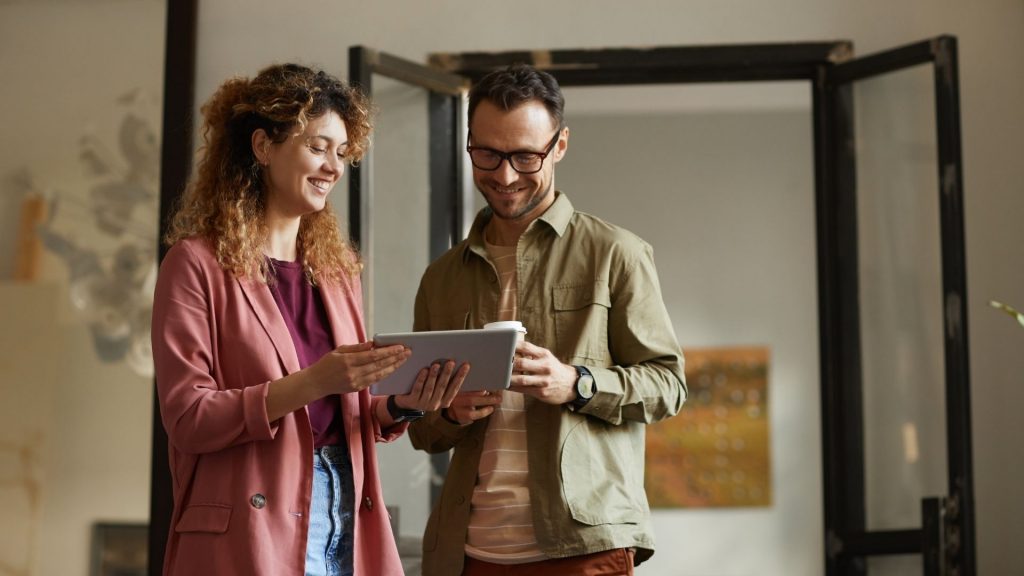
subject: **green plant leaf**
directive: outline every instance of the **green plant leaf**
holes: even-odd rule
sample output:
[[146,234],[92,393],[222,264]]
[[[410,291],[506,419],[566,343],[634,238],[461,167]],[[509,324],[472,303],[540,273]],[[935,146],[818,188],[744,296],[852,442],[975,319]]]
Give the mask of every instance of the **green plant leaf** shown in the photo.
[[1018,323],[1024,326],[1024,314],[1023,314],[1014,308],[1006,304],[994,300],[989,302],[991,306],[1000,310],[1016,319]]

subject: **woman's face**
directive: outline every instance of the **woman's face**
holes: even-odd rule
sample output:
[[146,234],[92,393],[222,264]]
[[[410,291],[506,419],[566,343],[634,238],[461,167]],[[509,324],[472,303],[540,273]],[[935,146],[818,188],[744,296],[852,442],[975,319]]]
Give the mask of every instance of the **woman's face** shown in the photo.
[[280,143],[272,143],[261,130],[254,135],[253,144],[258,160],[262,163],[267,191],[267,205],[268,215],[286,218],[297,218],[323,209],[326,204],[327,196],[344,173],[348,139],[345,125],[337,113],[331,111],[308,122],[303,133],[289,136]]

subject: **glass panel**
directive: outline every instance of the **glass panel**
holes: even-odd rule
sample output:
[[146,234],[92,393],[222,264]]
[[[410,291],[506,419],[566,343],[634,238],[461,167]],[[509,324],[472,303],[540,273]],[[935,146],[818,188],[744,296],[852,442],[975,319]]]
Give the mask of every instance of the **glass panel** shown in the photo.
[[[664,443],[679,446],[675,483],[658,484],[691,492],[690,478],[707,483],[730,503],[715,508],[706,501],[680,505],[658,504],[651,511],[659,549],[652,559],[639,567],[637,575],[687,574],[817,574],[823,565],[819,369],[812,131],[810,93],[805,83],[746,83],[729,85],[628,88],[566,88],[566,117],[571,134],[567,156],[557,166],[556,187],[567,194],[576,207],[638,234],[653,246],[662,293],[687,360],[692,395],[678,417],[649,427],[647,458],[655,454],[655,426],[682,427],[681,434]],[[745,366],[733,366],[704,382],[698,366],[708,347],[768,349],[766,402],[759,390],[741,394],[734,382]],[[768,493],[758,493],[761,504],[750,504],[752,470],[742,468],[755,437],[739,435],[754,428],[768,445]],[[702,447],[714,455],[694,466],[695,454]],[[690,428],[698,439],[691,444],[678,441]],[[658,475],[649,459],[645,474],[649,481]],[[648,496],[655,503],[658,490],[648,484]],[[767,430],[753,426],[767,419]]]
[[[414,301],[420,278],[429,261],[429,204],[428,91],[375,75],[374,81],[374,103],[380,111],[373,141],[373,199],[370,228],[374,246],[373,260],[368,264],[372,282],[367,309],[372,319],[371,333],[412,330]],[[402,538],[420,540],[429,512],[430,460],[426,453],[414,450],[408,440],[404,438],[397,442],[378,446],[381,463],[381,476],[387,504],[398,507],[398,513],[393,515]],[[420,547],[416,544],[408,547],[418,555]]]
[[[145,526],[149,515],[152,381],[149,324],[156,259],[166,3],[99,0],[92,2],[0,2],[0,77],[4,78],[5,129],[13,136],[0,161],[0,429],[0,574],[86,574],[92,557],[117,573],[144,573],[146,566]],[[97,524],[115,518],[101,539]]]
[[920,527],[921,498],[946,494],[946,457],[942,296],[934,100],[930,65],[913,68],[855,84],[861,317],[867,528],[871,531]]

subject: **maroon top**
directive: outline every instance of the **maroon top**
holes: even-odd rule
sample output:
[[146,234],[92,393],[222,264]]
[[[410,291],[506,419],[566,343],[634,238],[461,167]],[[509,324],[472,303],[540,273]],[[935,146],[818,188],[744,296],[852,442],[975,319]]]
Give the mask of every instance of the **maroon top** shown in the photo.
[[[271,291],[291,335],[301,368],[307,367],[335,348],[329,328],[329,322],[320,292],[307,281],[301,262],[286,262],[270,258],[277,281],[269,285]],[[324,446],[342,444],[343,432],[341,425],[339,396],[330,395],[312,402],[307,406],[316,449]]]

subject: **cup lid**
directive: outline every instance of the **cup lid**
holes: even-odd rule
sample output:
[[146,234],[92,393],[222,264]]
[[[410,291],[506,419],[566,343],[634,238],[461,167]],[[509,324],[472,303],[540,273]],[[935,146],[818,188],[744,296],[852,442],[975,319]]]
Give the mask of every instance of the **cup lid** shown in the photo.
[[484,325],[484,329],[504,329],[513,328],[522,333],[526,333],[527,331],[520,321],[496,321]]

